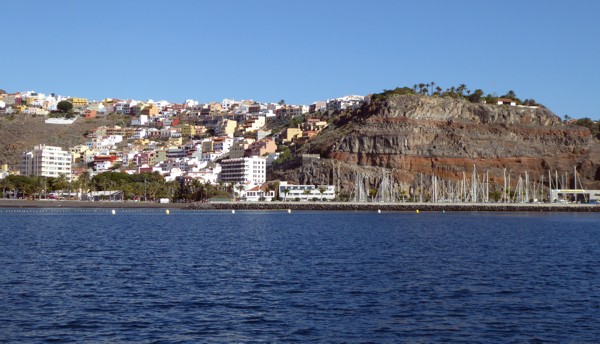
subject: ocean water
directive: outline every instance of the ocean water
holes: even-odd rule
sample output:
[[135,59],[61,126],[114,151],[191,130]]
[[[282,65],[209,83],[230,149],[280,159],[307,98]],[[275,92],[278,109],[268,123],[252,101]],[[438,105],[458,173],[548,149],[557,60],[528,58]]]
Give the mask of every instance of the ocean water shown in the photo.
[[280,342],[375,343],[430,342],[598,342],[600,338],[600,214],[456,213],[286,212],[239,211],[235,214],[222,211],[207,212],[148,210],[119,210],[112,216],[109,210],[46,210],[0,209],[0,342],[191,342],[214,343]]

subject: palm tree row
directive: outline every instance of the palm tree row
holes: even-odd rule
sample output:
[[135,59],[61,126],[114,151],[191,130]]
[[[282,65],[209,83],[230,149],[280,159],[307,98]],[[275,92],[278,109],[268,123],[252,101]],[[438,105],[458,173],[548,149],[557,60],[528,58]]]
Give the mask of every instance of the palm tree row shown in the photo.
[[220,187],[192,179],[188,180],[184,179],[166,182],[163,176],[158,173],[146,173],[134,175],[117,172],[107,172],[91,177],[89,173],[85,171],[77,180],[69,182],[67,177],[63,175],[56,178],[50,177],[12,175],[0,180],[0,192],[2,192],[2,198],[29,199],[44,198],[51,193],[58,192],[68,197],[77,194],[74,198],[95,191],[122,191],[125,200],[155,201],[161,198],[168,198],[173,201],[200,201],[216,196],[227,196],[227,191],[223,191]]
[[503,95],[499,97],[494,93],[485,95],[485,93],[482,89],[478,89],[471,91],[466,84],[461,84],[457,86],[452,86],[444,90],[433,81],[432,82],[415,84],[411,87],[398,87],[392,90],[385,90],[379,94],[374,94],[372,99],[383,98],[392,95],[405,95],[407,94],[433,96],[456,98],[462,98],[474,103],[479,103],[483,101],[490,104],[496,104],[498,98],[507,98],[515,101],[516,103],[531,106],[543,106],[532,99],[527,99],[523,100],[519,99],[514,91],[510,90]]

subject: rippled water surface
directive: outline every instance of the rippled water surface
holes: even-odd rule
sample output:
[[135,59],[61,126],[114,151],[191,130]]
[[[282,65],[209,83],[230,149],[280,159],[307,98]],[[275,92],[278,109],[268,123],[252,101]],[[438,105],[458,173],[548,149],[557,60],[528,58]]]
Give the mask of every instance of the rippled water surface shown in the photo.
[[17,342],[57,341],[62,342],[149,342],[156,341],[179,342],[501,342],[597,342],[600,338],[600,216],[596,214],[388,213],[346,212],[195,212],[173,211],[168,216],[162,211],[107,211],[73,210],[69,211],[9,210],[0,210],[0,341]]

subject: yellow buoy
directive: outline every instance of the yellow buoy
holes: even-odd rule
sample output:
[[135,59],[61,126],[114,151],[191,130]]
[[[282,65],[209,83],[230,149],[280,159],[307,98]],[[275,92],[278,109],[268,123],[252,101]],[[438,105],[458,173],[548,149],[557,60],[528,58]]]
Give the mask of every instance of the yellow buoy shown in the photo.
[[419,214],[420,211],[418,209],[414,211],[416,212],[414,213]]
[[165,211],[166,215],[169,215],[170,213],[169,209],[165,209],[167,210]]

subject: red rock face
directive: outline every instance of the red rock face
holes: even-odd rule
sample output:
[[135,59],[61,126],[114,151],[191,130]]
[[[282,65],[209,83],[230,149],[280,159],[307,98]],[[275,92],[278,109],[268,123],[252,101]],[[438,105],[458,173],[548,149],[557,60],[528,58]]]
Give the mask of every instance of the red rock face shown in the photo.
[[[587,128],[563,124],[557,116],[542,108],[512,107],[469,103],[462,100],[412,96],[399,96],[374,104],[370,104],[355,112],[341,117],[339,121],[334,123],[335,130],[320,135],[306,150],[312,153],[320,153],[322,157],[340,162],[342,167],[335,171],[330,171],[332,163],[323,163],[323,171],[312,165],[312,171],[318,176],[337,176],[349,190],[353,187],[353,169],[371,169],[375,186],[377,173],[391,173],[398,184],[412,186],[421,175],[438,177],[450,181],[463,179],[463,173],[471,176],[474,167],[479,175],[485,174],[491,184],[502,185],[505,176],[510,175],[512,185],[526,173],[531,181],[548,180],[548,171],[554,178],[557,173],[572,183],[574,167],[584,188],[600,190],[600,141],[592,136]],[[300,178],[317,180],[305,171],[295,175]]]

